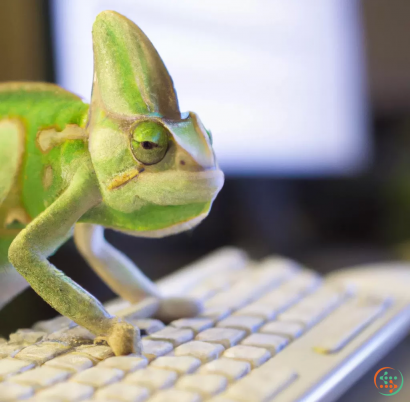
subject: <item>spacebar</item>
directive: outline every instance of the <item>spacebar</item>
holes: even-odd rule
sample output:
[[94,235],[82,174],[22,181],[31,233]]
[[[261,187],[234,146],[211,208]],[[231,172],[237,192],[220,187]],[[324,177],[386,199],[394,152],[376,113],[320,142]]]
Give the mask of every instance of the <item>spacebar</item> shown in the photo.
[[318,353],[327,354],[335,353],[339,351],[344,347],[352,340],[367,326],[386,310],[388,304],[384,301],[377,301],[369,299],[353,299],[351,302],[343,306],[330,316],[323,324],[326,324],[326,328],[322,328],[323,332],[321,339],[317,341],[313,349]]

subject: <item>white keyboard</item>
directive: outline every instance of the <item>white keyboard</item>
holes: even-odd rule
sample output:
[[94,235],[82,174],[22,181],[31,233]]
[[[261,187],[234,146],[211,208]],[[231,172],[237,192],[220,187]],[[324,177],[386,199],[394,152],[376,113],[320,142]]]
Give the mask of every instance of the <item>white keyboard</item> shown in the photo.
[[67,402],[75,401],[148,402],[249,402],[334,401],[403,338],[410,328],[410,266],[403,264],[381,264],[342,270],[324,278],[288,259],[273,257],[260,262],[250,262],[241,250],[226,248],[214,253],[201,261],[160,281],[159,285],[165,295],[190,295],[203,300],[206,308],[199,317],[175,320],[167,325],[149,317],[153,299],[131,306],[119,299],[109,303],[107,308],[112,312],[125,317],[140,328],[143,335],[143,356],[114,357],[110,348],[103,344],[93,344],[94,336],[63,317],[38,323],[30,330],[20,330],[10,336],[10,341],[0,340],[0,402],[21,400]]

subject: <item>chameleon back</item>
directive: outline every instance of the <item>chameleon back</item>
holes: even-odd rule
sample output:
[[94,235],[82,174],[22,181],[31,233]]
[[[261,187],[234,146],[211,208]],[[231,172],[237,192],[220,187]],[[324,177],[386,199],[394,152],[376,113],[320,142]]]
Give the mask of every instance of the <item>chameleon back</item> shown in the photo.
[[54,143],[50,141],[52,148],[44,152],[39,143],[39,132],[46,129],[51,133],[57,133],[70,124],[82,127],[85,123],[89,106],[82,102],[80,98],[52,84],[34,83],[5,83],[0,85],[0,159],[1,163],[0,180],[0,266],[7,262],[7,251],[11,242],[21,229],[46,208],[59,194],[64,185],[61,173],[61,158],[67,157],[70,151],[75,149],[77,153],[88,152],[83,140],[64,139]]

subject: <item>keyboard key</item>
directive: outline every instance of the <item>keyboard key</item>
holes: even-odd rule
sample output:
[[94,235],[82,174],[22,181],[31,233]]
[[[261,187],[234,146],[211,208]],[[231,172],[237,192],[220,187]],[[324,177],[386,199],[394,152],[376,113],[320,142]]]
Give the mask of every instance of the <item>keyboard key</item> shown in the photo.
[[79,401],[88,398],[92,396],[94,392],[94,388],[88,385],[81,384],[79,383],[65,382],[63,383],[57,384],[47,389],[40,391],[36,396],[36,400],[42,400],[47,401],[48,399],[53,400],[60,400],[61,397],[65,401]]
[[253,346],[266,349],[270,352],[272,356],[279,352],[281,350],[287,345],[289,341],[287,338],[277,335],[269,334],[257,333],[251,335],[243,340],[241,343],[243,345]]
[[109,346],[101,345],[97,345],[89,346],[85,345],[80,347],[76,348],[74,353],[79,354],[84,354],[97,361],[105,360],[106,358],[114,356],[114,354],[112,350]]
[[301,295],[296,292],[286,291],[281,291],[282,287],[267,294],[255,302],[246,306],[240,310],[233,315],[250,316],[254,316],[263,318],[265,320],[270,320],[274,319],[277,315],[285,310],[297,302],[301,299]]
[[273,319],[277,316],[277,311],[275,307],[268,304],[263,303],[259,301],[254,302],[235,312],[233,316],[250,316],[259,317],[263,319],[264,321],[268,321]]
[[76,326],[70,328],[66,328],[56,332],[50,334],[46,337],[46,341],[51,341],[64,343],[68,345],[73,347],[85,344],[91,345],[94,341],[96,336],[86,329],[80,326],[76,325]]
[[118,369],[112,368],[95,367],[81,372],[77,374],[72,377],[71,381],[88,385],[98,388],[104,386],[108,385],[121,380],[124,376],[124,372]]
[[370,324],[384,312],[387,306],[384,302],[380,301],[356,299],[345,305],[331,315],[326,323],[326,328],[322,334],[320,339],[317,340],[314,349],[317,353],[329,354],[338,352],[360,333],[364,328]]
[[242,345],[238,345],[228,349],[224,352],[223,357],[244,361],[250,363],[252,368],[258,367],[267,361],[271,357],[271,353],[267,349],[258,347]]
[[274,371],[267,374],[262,371],[260,372],[256,369],[247,376],[241,379],[227,389],[226,396],[240,402],[262,402],[269,401],[297,379],[297,375],[293,370],[285,369],[286,368]]
[[304,328],[302,324],[296,322],[286,321],[273,321],[266,324],[259,329],[260,334],[261,333],[274,334],[284,336],[292,340],[298,338],[303,332]]
[[180,319],[172,322],[170,325],[177,328],[186,328],[190,329],[195,333],[193,334],[197,334],[200,332],[213,326],[213,319],[208,318],[204,318],[196,317],[198,318],[194,318]]
[[303,295],[313,291],[321,285],[323,281],[321,277],[317,274],[313,272],[309,271],[301,271],[298,275],[294,276],[291,280],[283,284],[280,289],[285,292],[296,293]]
[[226,349],[230,348],[240,342],[246,335],[245,331],[227,328],[211,328],[204,331],[197,335],[195,339],[201,341],[220,344]]
[[212,344],[208,342],[192,341],[177,347],[174,351],[175,356],[191,356],[195,357],[203,362],[201,363],[206,363],[216,359],[222,354],[225,349],[222,345],[218,344]]
[[44,363],[49,360],[65,352],[71,348],[66,345],[60,343],[54,342],[42,342],[44,343],[36,344],[32,345],[25,348],[15,355],[15,358],[23,360],[30,361],[39,365]]
[[272,281],[262,277],[263,270],[255,269],[257,270],[248,270],[242,280],[240,280],[234,284],[231,288],[225,291],[218,293],[204,303],[206,308],[223,306],[232,310],[236,310],[251,302],[253,300],[259,298],[261,294],[265,292],[272,285]]
[[264,319],[259,317],[243,316],[232,316],[220,321],[217,325],[217,327],[228,328],[232,328],[246,331],[247,335],[248,334],[255,332],[261,327],[264,322]]
[[4,380],[8,377],[15,374],[21,373],[25,371],[29,370],[35,367],[35,366],[32,362],[10,358],[0,359],[0,381]]
[[204,281],[199,285],[195,287],[189,292],[189,296],[197,298],[203,301],[209,298],[218,292],[228,289],[235,281],[234,277],[233,277],[231,272],[226,273],[222,274],[216,278],[211,278]]
[[328,311],[327,309],[320,306],[313,307],[305,306],[297,306],[297,308],[292,309],[285,312],[278,316],[278,320],[285,321],[299,322],[299,323],[303,324],[305,328],[310,328],[321,320],[325,316]]
[[210,318],[213,322],[217,322],[227,317],[231,314],[231,309],[230,309],[225,306],[207,307],[205,305],[205,308],[198,317]]
[[227,358],[221,358],[214,361],[210,362],[206,364],[200,368],[199,373],[206,374],[218,374],[222,375],[232,382],[240,378],[249,373],[251,367],[248,362],[229,359]]
[[[215,295],[218,291],[218,289],[210,287],[209,286],[205,284],[201,284],[190,291],[188,294],[191,297],[193,297],[199,300],[204,301]],[[221,289],[221,290],[225,290],[230,286],[225,286],[227,287]]]
[[279,313],[285,310],[297,302],[301,299],[301,295],[295,291],[294,293],[285,291],[279,289],[272,292],[259,299],[259,303],[264,304],[269,306],[277,312],[275,313]]
[[18,384],[31,386],[37,388],[42,388],[47,387],[59,382],[66,380],[71,374],[70,372],[50,367],[43,366],[43,367],[33,369],[17,375],[10,378],[9,381],[12,382],[18,383]]
[[217,396],[212,398],[207,401],[208,402],[237,402],[232,399],[228,398],[223,395],[219,395]]
[[69,328],[76,325],[73,321],[66,317],[62,316],[58,316],[53,319],[44,321],[38,321],[32,328],[38,331],[43,331],[49,333],[55,332],[66,328]]
[[146,338],[148,339],[166,341],[172,343],[174,347],[178,346],[189,341],[193,339],[194,335],[193,331],[189,329],[176,328],[169,326],[155,333]]
[[241,287],[233,289],[233,288],[223,292],[217,294],[210,299],[205,302],[205,311],[209,308],[222,307],[222,306],[230,310],[236,310],[240,308],[249,303],[251,298],[250,294],[256,293],[248,288],[245,290],[242,285]]
[[0,395],[4,401],[14,401],[18,399],[24,399],[29,397],[34,394],[34,389],[30,386],[26,386],[14,383],[8,382],[2,382],[0,385]]
[[48,361],[43,365],[46,367],[52,367],[56,368],[75,372],[79,372],[91,368],[93,365],[93,361],[88,357],[73,353],[70,353],[63,355]]
[[129,322],[139,328],[141,332],[145,332],[145,334],[149,335],[158,331],[164,328],[165,326],[160,320],[154,319],[138,319],[136,320],[128,320]]
[[2,358],[9,357],[13,357],[26,347],[22,344],[6,343],[7,344],[2,343],[4,344],[0,344],[0,359]]
[[244,269],[248,262],[248,257],[243,251],[236,248],[229,247],[225,247],[214,252],[202,259],[165,278],[161,279],[159,283],[163,296],[165,297],[187,291],[194,286],[211,278],[215,278],[224,277],[225,274],[231,274],[234,279],[236,278],[236,273]]
[[280,283],[296,274],[300,271],[300,266],[292,260],[280,257],[268,257],[261,261],[257,266],[252,275],[259,278],[264,281],[271,281],[275,280]]
[[305,299],[278,316],[278,319],[282,321],[293,321],[302,323],[305,327],[309,328],[321,320],[345,300],[345,294],[328,288],[321,288],[315,293],[306,297]]
[[145,357],[137,356],[132,356],[117,356],[111,357],[99,363],[97,367],[117,368],[121,370],[126,373],[135,371],[146,367],[148,363],[147,359]]
[[226,388],[227,384],[227,379],[223,376],[215,374],[194,374],[182,377],[175,385],[176,388],[179,389],[198,393],[205,398],[208,398],[221,392]]
[[14,333],[10,334],[9,338],[11,343],[23,343],[26,345],[28,345],[36,343],[42,340],[47,334],[46,332],[42,331],[37,331],[30,329],[20,329]]
[[192,341],[185,344],[181,345],[174,350],[175,356],[192,356],[200,359],[202,363],[209,362],[216,359],[223,353],[224,349],[223,345],[217,344],[213,344],[205,342],[197,341]]
[[185,374],[194,372],[201,364],[200,360],[194,357],[190,356],[163,356],[155,360],[151,363],[150,367],[175,371],[179,374]]
[[142,352],[145,357],[150,361],[156,358],[164,355],[172,351],[173,347],[172,343],[163,341],[159,341],[147,339],[142,339],[141,344],[142,342]]
[[161,391],[157,393],[151,398],[146,402],[169,402],[173,401],[178,402],[202,402],[202,399],[199,394],[193,392],[175,389],[171,389],[169,390]]
[[[247,278],[242,281],[235,284],[235,285],[228,291],[234,295],[242,295],[242,299],[246,300],[246,304],[254,300],[259,298],[262,294],[266,292],[267,285],[270,285],[265,280],[259,280],[255,281],[251,278]],[[239,306],[235,309],[242,307],[243,306]]]
[[175,382],[177,378],[177,373],[174,371],[166,370],[152,367],[148,367],[137,371],[128,375],[122,382],[126,384],[136,385],[147,388],[154,391],[159,389],[163,389],[171,387]]
[[127,402],[142,402],[147,400],[150,393],[148,389],[140,386],[121,383],[116,383],[103,388],[97,391],[94,397],[95,400],[104,399],[110,399],[122,401]]
[[324,306],[330,310],[334,309],[335,307],[339,305],[342,300],[346,298],[347,294],[345,290],[343,290],[331,287],[326,287],[324,286],[315,292],[307,296],[303,301],[303,305],[315,306],[313,307],[320,305]]

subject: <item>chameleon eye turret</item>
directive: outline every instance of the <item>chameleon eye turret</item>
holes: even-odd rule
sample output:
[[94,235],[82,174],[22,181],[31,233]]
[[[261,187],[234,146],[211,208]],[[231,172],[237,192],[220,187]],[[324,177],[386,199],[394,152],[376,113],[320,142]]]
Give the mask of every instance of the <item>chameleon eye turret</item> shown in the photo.
[[155,298],[159,311],[166,311],[169,320],[198,314],[202,303],[187,298],[174,303],[172,299],[162,297],[156,286],[138,270],[132,261],[105,241],[103,233],[105,227],[142,237],[162,237],[190,229],[201,222],[209,213],[212,203],[223,185],[224,177],[217,164],[212,147],[211,137],[195,113],[181,113],[172,80],[163,62],[149,39],[132,21],[114,11],[105,11],[98,15],[93,27],[94,73],[91,105],[87,105],[78,97],[54,85],[34,83],[0,83],[0,155],[2,162],[0,177],[0,308],[19,292],[29,285],[48,303],[59,312],[106,341],[117,355],[141,351],[139,329],[120,318],[111,316],[95,298],[51,264],[47,258],[72,235],[73,226],[76,246],[87,262],[120,297],[134,304],[149,296]]
[[137,124],[132,130],[130,140],[132,153],[136,160],[146,165],[152,165],[161,161],[164,157],[168,148],[168,132],[166,128],[160,124],[152,121],[144,121]]

